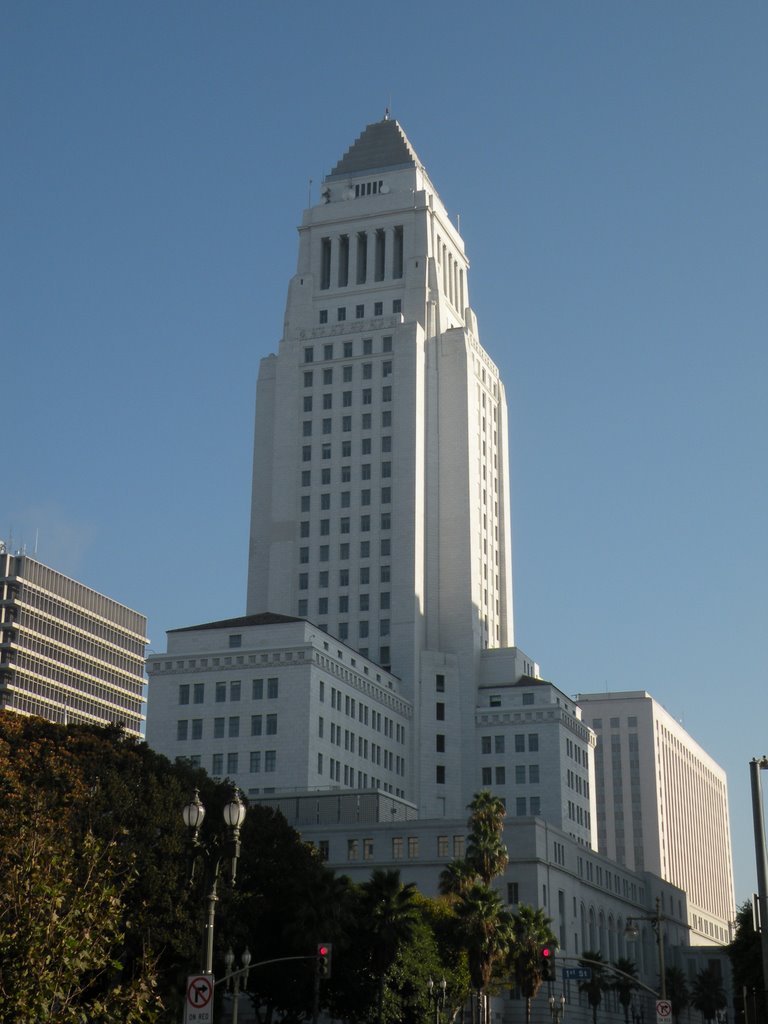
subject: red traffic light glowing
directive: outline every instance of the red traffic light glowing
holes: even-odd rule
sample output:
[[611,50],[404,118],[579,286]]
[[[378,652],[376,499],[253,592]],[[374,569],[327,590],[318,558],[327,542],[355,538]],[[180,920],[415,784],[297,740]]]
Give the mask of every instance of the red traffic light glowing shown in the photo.
[[544,947],[541,952],[543,957],[547,958],[551,956],[551,951],[549,947]]
[[317,954],[321,956],[327,956],[329,951],[328,946],[322,944],[318,946]]

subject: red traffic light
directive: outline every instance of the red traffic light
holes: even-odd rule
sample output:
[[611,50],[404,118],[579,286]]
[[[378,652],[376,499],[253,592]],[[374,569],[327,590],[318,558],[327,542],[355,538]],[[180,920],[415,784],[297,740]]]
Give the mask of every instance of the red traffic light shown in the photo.
[[327,956],[328,952],[328,947],[322,944],[318,946],[317,954],[321,956]]
[[541,952],[543,957],[547,958],[551,956],[551,951],[549,947],[544,947]]

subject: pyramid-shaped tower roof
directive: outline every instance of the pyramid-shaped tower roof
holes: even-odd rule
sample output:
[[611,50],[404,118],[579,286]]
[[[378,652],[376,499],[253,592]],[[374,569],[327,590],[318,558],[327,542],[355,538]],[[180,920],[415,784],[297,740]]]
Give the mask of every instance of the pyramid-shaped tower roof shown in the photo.
[[388,169],[422,165],[399,123],[395,120],[386,117],[381,121],[368,125],[329,174],[328,178],[360,174]]

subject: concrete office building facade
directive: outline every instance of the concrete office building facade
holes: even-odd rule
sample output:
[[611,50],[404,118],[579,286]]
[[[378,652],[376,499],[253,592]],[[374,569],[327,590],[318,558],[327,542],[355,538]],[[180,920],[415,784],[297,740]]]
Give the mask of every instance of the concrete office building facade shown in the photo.
[[661,705],[643,690],[625,692],[580,694],[577,698],[586,720],[598,736],[596,764],[598,845],[600,852],[632,870],[649,871],[687,891],[692,943],[728,943],[735,907],[726,773]]
[[62,723],[117,724],[136,737],[142,733],[144,720],[144,655],[147,642],[145,617],[22,553],[12,553],[0,542],[0,707]]

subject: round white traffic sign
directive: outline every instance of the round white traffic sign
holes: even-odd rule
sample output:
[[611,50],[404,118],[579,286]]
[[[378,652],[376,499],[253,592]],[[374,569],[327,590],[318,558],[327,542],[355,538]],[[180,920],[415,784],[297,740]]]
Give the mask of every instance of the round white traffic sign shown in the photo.
[[662,1023],[670,1020],[672,1016],[672,1003],[668,1000],[660,999],[656,1001],[656,1014],[658,1024],[662,1024]]
[[201,976],[193,976],[188,979],[187,990],[187,1006],[196,1009],[204,1009],[209,1003],[213,995],[213,979],[207,976],[203,975]]

